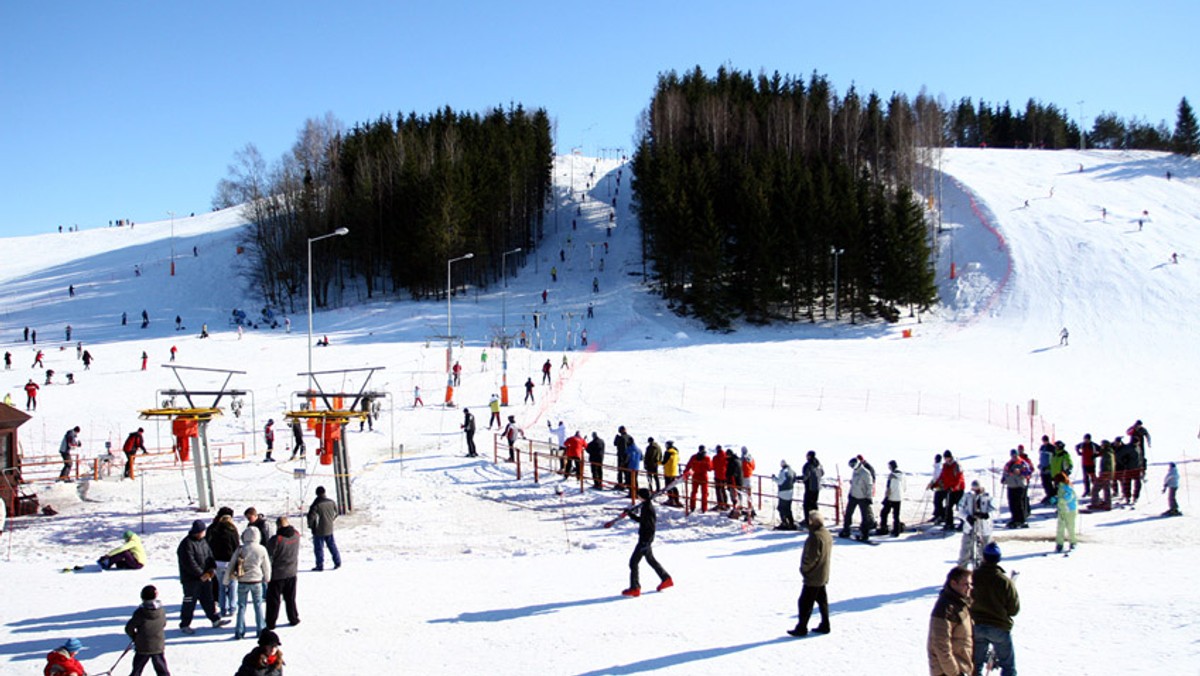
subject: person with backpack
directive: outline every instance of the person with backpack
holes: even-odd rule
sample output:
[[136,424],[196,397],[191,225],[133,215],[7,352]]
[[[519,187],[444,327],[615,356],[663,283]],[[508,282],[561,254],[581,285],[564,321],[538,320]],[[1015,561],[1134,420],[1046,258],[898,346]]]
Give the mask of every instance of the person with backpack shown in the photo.
[[134,459],[139,450],[144,454],[147,452],[144,442],[144,428],[139,427],[135,432],[131,432],[127,437],[123,445],[122,449],[127,458],[124,473],[124,477],[130,479],[134,478]]
[[134,644],[134,654],[130,676],[140,676],[148,662],[153,666],[156,676],[171,676],[165,657],[165,639],[166,615],[161,602],[158,598],[157,588],[153,585],[146,585],[140,592],[141,603],[126,624],[124,630]]

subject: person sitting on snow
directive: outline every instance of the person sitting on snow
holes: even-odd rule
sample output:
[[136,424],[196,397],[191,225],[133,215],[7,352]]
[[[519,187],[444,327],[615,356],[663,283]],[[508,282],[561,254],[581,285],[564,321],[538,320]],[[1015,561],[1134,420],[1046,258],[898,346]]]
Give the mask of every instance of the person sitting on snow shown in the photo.
[[141,569],[147,561],[145,551],[139,536],[131,530],[125,530],[123,534],[124,540],[123,544],[103,555],[96,561],[104,571],[112,568],[128,570],[134,570]]

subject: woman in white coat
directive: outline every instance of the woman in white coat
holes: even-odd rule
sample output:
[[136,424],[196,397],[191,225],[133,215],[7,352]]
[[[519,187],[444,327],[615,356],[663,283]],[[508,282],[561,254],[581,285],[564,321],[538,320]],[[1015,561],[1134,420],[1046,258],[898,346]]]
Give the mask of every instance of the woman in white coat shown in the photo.
[[228,584],[235,579],[238,583],[237,590],[238,600],[235,630],[235,639],[242,639],[245,635],[245,615],[248,598],[253,601],[256,626],[255,638],[263,629],[263,600],[266,587],[271,578],[271,565],[267,551],[261,543],[259,529],[249,525],[243,532],[241,538],[243,544],[238,548],[225,571],[223,583]]

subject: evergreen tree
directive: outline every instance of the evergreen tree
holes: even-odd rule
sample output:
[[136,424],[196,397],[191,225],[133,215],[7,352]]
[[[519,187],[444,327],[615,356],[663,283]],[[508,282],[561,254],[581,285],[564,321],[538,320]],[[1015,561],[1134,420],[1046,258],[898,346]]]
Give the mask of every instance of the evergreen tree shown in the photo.
[[1172,140],[1172,151],[1178,154],[1190,156],[1200,153],[1200,131],[1195,114],[1186,97],[1183,97],[1179,105],[1175,130]]

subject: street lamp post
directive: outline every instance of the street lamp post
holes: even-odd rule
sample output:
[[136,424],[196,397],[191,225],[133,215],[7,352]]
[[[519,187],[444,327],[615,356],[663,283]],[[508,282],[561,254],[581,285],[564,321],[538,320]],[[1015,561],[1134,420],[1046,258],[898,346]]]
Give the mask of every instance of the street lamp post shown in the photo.
[[840,255],[844,254],[844,250],[836,247],[831,247],[830,253],[834,258],[834,270],[835,274],[834,281],[834,293],[835,315],[835,321],[840,318],[839,305],[839,259]]
[[509,342],[506,325],[506,310],[508,279],[507,274],[506,259],[508,255],[521,252],[522,248],[518,247],[502,254],[502,274],[504,277],[504,290],[502,293],[502,334],[501,338],[502,360],[502,371],[501,404],[507,407],[508,403],[507,370],[507,349]]
[[312,358],[313,336],[313,297],[312,256],[312,244],[317,241],[332,237],[346,235],[350,231],[345,227],[340,227],[330,233],[316,237],[307,239],[307,288],[308,340],[308,360],[309,388],[312,388],[313,383],[312,370],[313,372]]
[[453,263],[473,258],[474,253],[467,253],[462,256],[447,260],[447,345],[446,358],[447,386],[444,403],[448,406],[453,404],[452,346],[453,338],[452,326],[451,285],[451,267]]

